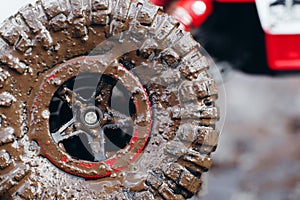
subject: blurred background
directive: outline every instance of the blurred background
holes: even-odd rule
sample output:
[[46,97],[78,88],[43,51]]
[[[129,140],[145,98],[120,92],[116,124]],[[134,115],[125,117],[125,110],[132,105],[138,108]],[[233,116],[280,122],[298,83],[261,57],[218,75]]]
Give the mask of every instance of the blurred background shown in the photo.
[[[214,155],[214,165],[206,177],[205,193],[201,195],[203,200],[296,200],[300,200],[300,83],[300,75],[276,77],[247,75],[236,71],[230,70],[224,79],[224,85],[227,99],[226,104],[227,112],[217,151]],[[19,8],[28,3],[33,2],[33,0],[12,0],[2,2],[0,9],[0,21],[17,12]],[[201,197],[195,197],[192,199],[198,199]]]
[[210,200],[300,200],[300,194],[300,86],[300,76],[276,77],[259,76],[247,75],[240,72],[231,71],[226,78],[224,84],[226,92],[226,112],[225,123],[220,137],[218,149],[214,155],[214,164],[207,177],[207,181],[206,190],[201,199]]

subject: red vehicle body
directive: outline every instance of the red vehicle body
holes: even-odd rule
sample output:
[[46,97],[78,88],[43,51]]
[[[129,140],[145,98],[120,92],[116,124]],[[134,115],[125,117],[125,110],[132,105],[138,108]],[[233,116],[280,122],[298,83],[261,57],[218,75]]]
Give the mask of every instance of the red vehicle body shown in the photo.
[[[247,72],[275,74],[300,70],[300,1],[296,0],[207,0],[180,0],[175,3],[175,8],[170,12],[181,22],[184,29],[193,29],[198,28],[200,33],[202,28],[206,32],[207,28],[213,26],[208,24],[214,16],[219,16],[219,20],[224,26],[224,20],[228,20],[228,24],[232,22],[233,26],[230,25],[225,28],[227,36],[231,34],[234,35],[239,34],[237,38],[242,38],[244,34],[244,40],[253,40],[253,48],[255,48],[254,44],[257,44],[257,51],[247,51],[254,57],[259,57],[264,53],[264,59],[262,56],[259,62],[255,62],[251,61],[252,67],[247,65],[247,63],[237,64],[233,63],[235,67]],[[152,0],[152,2],[158,5],[168,7],[172,1],[170,0]],[[222,37],[223,30],[220,31],[218,28],[209,29],[219,32],[220,38],[215,38],[216,44]],[[251,30],[243,27],[255,22],[257,27]],[[211,46],[218,46],[218,44],[215,45],[204,47],[218,59],[219,56],[215,56]],[[231,12],[240,13],[240,16],[233,13],[225,13],[223,20],[221,14],[215,12],[225,12],[224,10]],[[258,43],[257,39],[252,35],[261,35],[259,39],[264,41]],[[243,22],[246,14],[253,17],[251,23],[251,17]],[[213,25],[217,26],[218,20],[214,20]],[[236,56],[239,56],[236,50],[232,50]],[[228,46],[224,46],[225,51],[229,51]],[[235,43],[234,38],[231,38],[231,43]],[[245,33],[242,29],[246,29],[250,31]],[[234,26],[236,20],[240,22]],[[243,48],[242,41],[239,48]],[[206,33],[204,38],[210,36]],[[200,43],[205,43],[205,41],[202,42],[200,38]],[[226,9],[217,9],[221,7]],[[203,37],[203,33],[199,38]],[[246,6],[250,9],[245,9]],[[225,38],[227,40],[230,36]],[[216,50],[220,52],[223,50]]]

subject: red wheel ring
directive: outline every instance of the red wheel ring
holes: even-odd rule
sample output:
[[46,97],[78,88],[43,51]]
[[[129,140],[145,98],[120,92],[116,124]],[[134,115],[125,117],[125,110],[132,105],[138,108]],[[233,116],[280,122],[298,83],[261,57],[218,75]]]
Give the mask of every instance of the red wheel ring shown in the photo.
[[[152,116],[151,107],[148,95],[136,76],[134,75],[120,64],[105,66],[95,57],[81,57],[69,61],[55,68],[44,81],[40,90],[35,100],[32,124],[33,124],[34,130],[31,135],[31,139],[36,140],[41,148],[41,154],[44,156],[56,166],[62,170],[73,175],[89,179],[96,179],[109,176],[114,172],[118,172],[126,167],[130,163],[136,159],[141,153],[145,147],[150,135],[152,123]],[[111,157],[102,161],[94,162],[76,159],[71,156],[60,148],[53,138],[49,130],[49,117],[44,113],[49,113],[48,108],[51,98],[58,87],[58,82],[61,83],[66,81],[71,78],[76,76],[80,73],[88,73],[100,73],[111,77],[121,82],[126,89],[131,92],[134,99],[134,104],[136,108],[136,117],[134,123],[134,133],[127,147],[121,150]],[[38,127],[47,127],[45,130]]]

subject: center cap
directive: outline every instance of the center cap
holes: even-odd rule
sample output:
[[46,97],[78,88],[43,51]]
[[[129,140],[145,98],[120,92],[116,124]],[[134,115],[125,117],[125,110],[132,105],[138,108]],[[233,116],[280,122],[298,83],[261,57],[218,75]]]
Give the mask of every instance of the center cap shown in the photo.
[[90,125],[95,125],[93,124],[97,123],[98,119],[96,112],[91,111],[86,113],[84,118],[86,123]]
[[100,126],[101,123],[103,118],[103,114],[101,110],[98,107],[94,106],[89,106],[87,107],[82,109],[81,112],[81,122],[87,126],[87,127],[91,128],[95,128],[99,126]]

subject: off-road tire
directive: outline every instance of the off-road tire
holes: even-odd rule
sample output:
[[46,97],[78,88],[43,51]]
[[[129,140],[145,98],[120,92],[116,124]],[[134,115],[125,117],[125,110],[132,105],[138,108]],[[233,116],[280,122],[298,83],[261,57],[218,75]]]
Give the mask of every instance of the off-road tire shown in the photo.
[[[0,27],[0,168],[0,199],[7,199],[186,199],[198,192],[202,184],[201,175],[211,167],[211,154],[217,146],[218,133],[215,129],[215,124],[218,119],[218,110],[214,103],[217,97],[215,82],[207,72],[209,66],[205,58],[199,51],[200,45],[193,40],[190,34],[179,29],[179,23],[171,17],[163,13],[161,9],[145,1],[112,0],[42,0],[32,5],[25,6],[15,15],[7,19]],[[46,127],[40,126],[35,116],[39,114],[37,104],[44,101],[47,96],[39,96],[50,75],[58,71],[64,63],[72,70],[68,62],[80,57],[87,58],[90,53],[104,57],[109,56],[115,47],[122,45],[121,37],[127,37],[134,42],[143,40],[142,45],[136,50],[124,53],[115,60],[140,79],[151,101],[152,122],[151,133],[142,154],[127,168],[116,173],[112,171],[107,177],[90,179],[81,175],[75,176],[65,172],[54,165],[45,157],[46,151],[35,134],[40,131],[49,132]],[[106,41],[104,49],[95,47]],[[58,81],[52,84],[57,88],[62,84]],[[116,36],[119,40],[109,40]],[[49,91],[49,96],[55,95]]]

